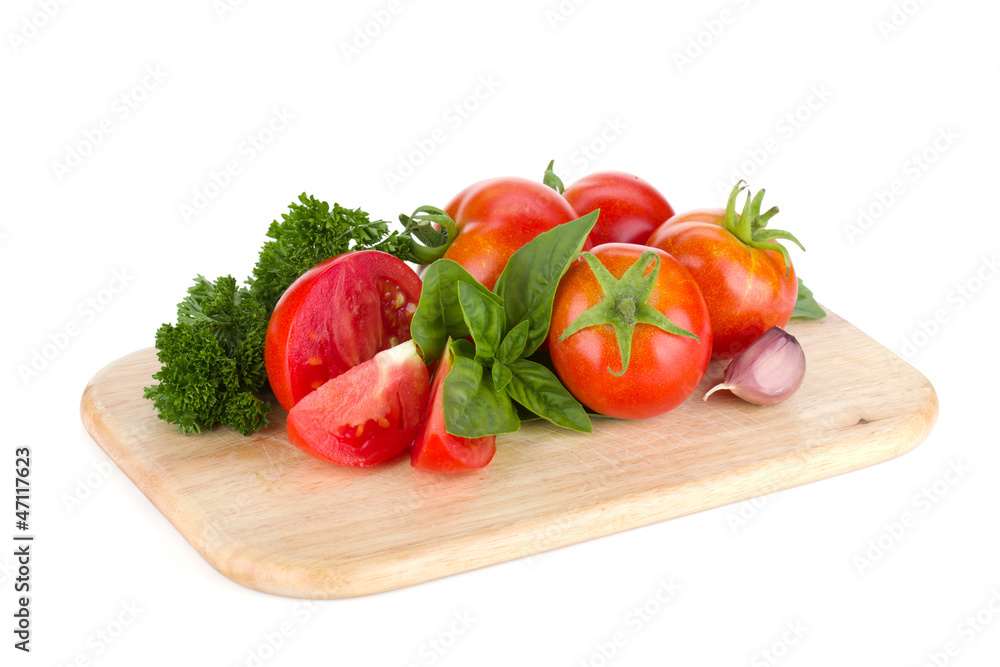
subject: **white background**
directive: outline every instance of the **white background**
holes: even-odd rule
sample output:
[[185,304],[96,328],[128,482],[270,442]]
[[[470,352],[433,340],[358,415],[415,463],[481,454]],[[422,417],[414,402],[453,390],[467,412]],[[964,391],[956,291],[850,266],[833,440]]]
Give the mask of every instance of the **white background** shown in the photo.
[[[998,229],[996,214],[1000,5],[979,2],[757,2],[663,3],[628,1],[476,3],[444,0],[342,3],[249,1],[160,3],[7,0],[1,17],[0,281],[3,297],[4,512],[0,539],[11,545],[13,448],[31,446],[33,495],[32,654],[13,651],[13,548],[0,547],[0,632],[4,664],[198,665],[924,665],[996,665],[1000,655],[1000,563],[997,411]],[[899,459],[807,486],[395,592],[311,605],[242,588],[212,570],[117,468],[95,475],[109,460],[81,427],[77,405],[86,382],[106,363],[151,343],[196,273],[248,275],[268,224],[303,190],[388,220],[427,202],[440,205],[472,181],[503,174],[537,178],[552,157],[567,183],[592,170],[626,169],[656,184],[678,210],[721,204],[738,171],[782,210],[772,225],[793,231],[809,250],[791,256],[821,302],[909,361],[933,382],[942,404],[936,429],[922,445]],[[55,339],[66,344],[28,374],[34,355]],[[230,160],[240,168],[221,189],[210,185]],[[888,529],[908,512],[917,520],[897,538]],[[600,653],[617,631],[627,640],[609,659]],[[670,579],[681,588],[665,605],[655,599]],[[291,119],[268,137],[275,111]],[[632,609],[645,605],[655,611],[639,624]],[[938,490],[933,503],[917,501],[924,489]],[[270,141],[251,151],[248,136]]]

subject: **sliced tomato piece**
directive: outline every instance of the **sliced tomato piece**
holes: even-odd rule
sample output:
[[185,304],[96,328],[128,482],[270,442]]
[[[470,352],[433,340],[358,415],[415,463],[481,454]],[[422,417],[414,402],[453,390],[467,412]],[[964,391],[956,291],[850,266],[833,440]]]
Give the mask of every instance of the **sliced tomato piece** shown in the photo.
[[345,466],[366,467],[386,461],[406,449],[414,440],[426,410],[430,389],[429,375],[413,341],[408,342],[378,353],[372,358],[331,379],[297,403],[288,414],[287,427],[289,440],[301,450],[313,456]]
[[299,277],[280,298],[270,319],[265,344],[265,361],[269,383],[280,405],[287,411],[308,394],[352,367],[373,358],[375,354],[410,339],[410,322],[418,302],[422,284],[420,278],[406,263],[391,255],[377,251],[355,251],[336,256],[320,263]]
[[449,345],[442,355],[434,378],[423,426],[416,438],[411,449],[411,466],[420,469],[441,472],[463,472],[485,467],[492,459],[496,450],[495,441],[497,436],[487,436],[476,438],[466,438],[448,434],[445,425],[443,406],[443,390],[444,380],[452,366],[453,356]]

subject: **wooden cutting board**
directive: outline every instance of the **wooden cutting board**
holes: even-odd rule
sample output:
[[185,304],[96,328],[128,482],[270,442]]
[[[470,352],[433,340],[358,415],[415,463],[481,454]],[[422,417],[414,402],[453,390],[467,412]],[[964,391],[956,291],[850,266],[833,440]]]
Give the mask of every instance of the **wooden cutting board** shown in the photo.
[[539,422],[526,423],[518,433],[498,437],[498,451],[491,465],[480,471],[452,476],[415,470],[405,455],[369,470],[342,468],[308,457],[286,441],[284,412],[276,407],[268,429],[248,438],[224,427],[198,435],[184,435],[159,419],[141,392],[159,366],[152,348],[134,352],[100,370],[82,394],[81,414],[88,432],[189,542],[217,570],[237,583],[265,592],[303,598],[341,598],[389,590],[595,538],[840,474],[892,458],[914,448],[930,433],[937,415],[937,399],[931,384],[913,368],[832,312],[825,320],[792,322],[787,329],[801,341],[807,358],[807,372],[801,389],[784,403],[769,407],[752,406],[723,391],[702,402],[705,391],[721,379],[725,365],[714,361],[696,393],[679,408],[656,419],[633,422],[599,419],[588,437]]

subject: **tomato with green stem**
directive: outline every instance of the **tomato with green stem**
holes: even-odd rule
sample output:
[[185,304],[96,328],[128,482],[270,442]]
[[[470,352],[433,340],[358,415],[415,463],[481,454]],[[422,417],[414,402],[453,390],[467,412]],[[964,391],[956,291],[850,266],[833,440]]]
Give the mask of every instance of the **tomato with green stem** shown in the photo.
[[646,244],[668,252],[690,271],[702,292],[710,314],[714,340],[712,355],[714,359],[731,359],[773,326],[783,327],[787,324],[795,308],[798,286],[795,272],[787,250],[777,239],[788,239],[803,248],[794,236],[783,230],[766,229],[767,222],[779,211],[776,206],[761,214],[764,189],[751,198],[749,191],[742,213],[736,213],[736,198],[746,186],[742,180],[732,189],[726,209],[701,209],[679,214],[668,220],[651,234]]
[[541,233],[579,217],[565,199],[549,187],[537,182],[517,177],[503,177],[484,180],[470,185],[453,198],[444,209],[427,206],[419,207],[412,216],[401,216],[402,222],[422,241],[435,232],[427,228],[432,225],[446,232],[437,239],[436,247],[415,246],[414,253],[420,263],[428,264],[440,257],[454,260],[461,265],[481,284],[492,290],[511,255]]
[[675,408],[690,396],[707,370],[712,346],[712,332],[707,308],[696,283],[688,271],[666,252],[635,244],[614,243],[598,245],[578,259],[563,276],[555,295],[548,344],[555,371],[568,390],[585,406],[607,416],[628,419],[652,418]]

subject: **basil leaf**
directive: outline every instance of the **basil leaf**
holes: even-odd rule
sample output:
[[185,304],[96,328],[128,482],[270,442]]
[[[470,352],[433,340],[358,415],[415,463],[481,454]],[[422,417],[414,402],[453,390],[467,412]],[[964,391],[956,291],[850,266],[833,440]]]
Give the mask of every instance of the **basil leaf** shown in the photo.
[[455,339],[461,339],[471,335],[459,301],[458,284],[469,284],[498,304],[499,298],[481,285],[458,263],[448,259],[441,259],[430,265],[424,275],[419,303],[411,321],[410,329],[411,335],[419,347],[425,361],[429,363],[438,358],[446,345],[449,336]]
[[599,211],[593,211],[585,216],[557,226],[539,235],[512,255],[494,287],[494,292],[502,299],[506,314],[506,323],[509,331],[525,320],[529,323],[528,336],[522,356],[527,356],[537,350],[547,336],[555,292],[561,278],[582,249],[587,238],[598,218]]
[[792,318],[813,319],[817,319],[825,317],[826,313],[814,298],[811,290],[805,286],[801,278],[798,278],[798,294],[795,308],[791,316]]
[[516,401],[536,414],[556,425],[587,433],[593,432],[591,421],[584,408],[566,389],[552,372],[544,366],[526,359],[519,359],[507,366],[513,375],[506,387],[507,393]]
[[460,353],[468,349],[452,347],[456,353],[452,366],[444,381],[443,394],[443,407],[446,430],[449,434],[461,437],[473,438],[517,431],[520,423],[510,398],[505,392],[496,390],[492,376],[480,363]]
[[506,364],[499,360],[495,360],[492,367],[492,377],[495,389],[498,391],[503,391],[511,380],[512,373]]
[[554,159],[548,165],[543,175],[543,184],[548,186],[555,190],[558,194],[563,194],[565,190],[565,186],[563,182],[554,171]]
[[466,325],[475,343],[475,360],[485,366],[491,366],[499,350],[504,330],[505,316],[503,307],[469,283],[461,283],[457,285],[460,305]]
[[451,351],[456,355],[466,357],[473,360],[475,356],[475,348],[474,344],[466,339],[460,339],[458,340],[453,340],[450,345]]
[[526,320],[523,320],[505,335],[495,359],[504,363],[510,363],[523,356],[523,354],[527,339],[529,324]]

